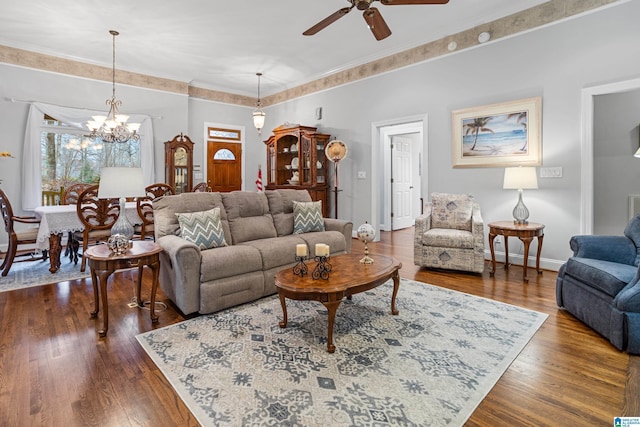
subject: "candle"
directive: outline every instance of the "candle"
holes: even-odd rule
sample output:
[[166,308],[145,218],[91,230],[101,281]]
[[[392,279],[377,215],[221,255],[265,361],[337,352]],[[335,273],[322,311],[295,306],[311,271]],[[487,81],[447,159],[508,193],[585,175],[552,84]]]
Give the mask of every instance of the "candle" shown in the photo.
[[330,248],[328,244],[324,244],[324,256],[329,256],[330,254]]
[[308,255],[307,254],[307,248],[306,244],[297,244],[296,247],[296,255],[300,257]]
[[324,253],[325,249],[324,247],[325,245],[321,243],[317,243],[315,246],[315,255],[318,256],[325,256]]

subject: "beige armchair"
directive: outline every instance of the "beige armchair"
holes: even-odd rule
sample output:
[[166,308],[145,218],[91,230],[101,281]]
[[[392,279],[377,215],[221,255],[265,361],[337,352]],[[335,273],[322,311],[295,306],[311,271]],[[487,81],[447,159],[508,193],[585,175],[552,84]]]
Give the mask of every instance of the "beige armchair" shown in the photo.
[[438,193],[432,193],[431,200],[427,205],[424,213],[415,220],[414,249],[414,264],[425,267],[466,271],[480,273],[484,272],[484,226],[479,205],[470,195]]

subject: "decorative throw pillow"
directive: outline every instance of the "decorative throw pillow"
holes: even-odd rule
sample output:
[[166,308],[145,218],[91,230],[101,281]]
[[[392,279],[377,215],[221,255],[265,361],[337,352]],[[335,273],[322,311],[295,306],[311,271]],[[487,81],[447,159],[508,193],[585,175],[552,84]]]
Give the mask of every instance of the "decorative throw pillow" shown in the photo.
[[293,234],[299,234],[309,232],[325,231],[324,222],[322,215],[322,206],[321,201],[311,202],[301,202],[293,201],[294,225]]
[[180,234],[182,238],[197,245],[201,249],[207,249],[227,246],[221,221],[220,214],[220,207],[215,208],[207,211],[188,213],[176,213],[180,227]]

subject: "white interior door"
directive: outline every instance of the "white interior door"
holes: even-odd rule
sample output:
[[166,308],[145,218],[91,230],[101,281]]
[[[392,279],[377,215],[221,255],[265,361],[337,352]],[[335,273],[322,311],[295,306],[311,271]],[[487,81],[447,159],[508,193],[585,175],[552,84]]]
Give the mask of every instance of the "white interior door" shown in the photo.
[[392,168],[391,173],[392,211],[391,215],[392,219],[392,230],[396,230],[411,227],[414,220],[413,197],[414,188],[413,183],[413,178],[414,174],[413,170],[412,139],[399,135],[395,135],[391,137]]

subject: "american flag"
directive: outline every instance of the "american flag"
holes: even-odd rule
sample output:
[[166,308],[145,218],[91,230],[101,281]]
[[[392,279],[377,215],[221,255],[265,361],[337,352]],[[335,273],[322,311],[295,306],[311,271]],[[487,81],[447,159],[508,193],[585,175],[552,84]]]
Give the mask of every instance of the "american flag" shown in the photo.
[[261,166],[259,166],[258,173],[258,177],[255,183],[257,187],[257,191],[261,192],[262,190],[263,192],[262,175]]

